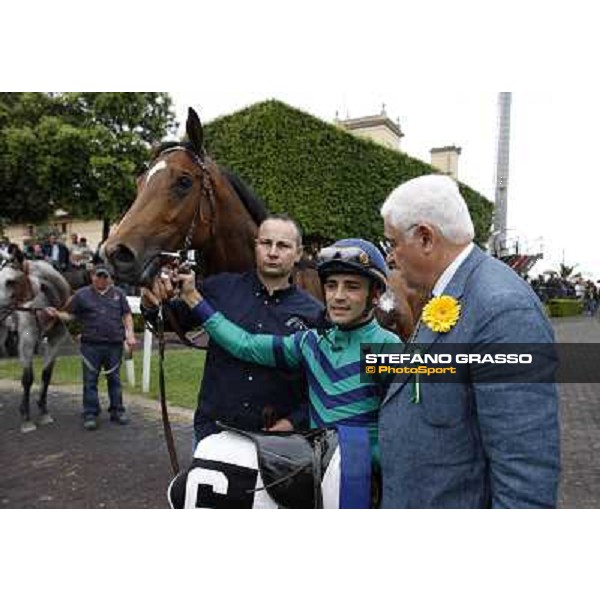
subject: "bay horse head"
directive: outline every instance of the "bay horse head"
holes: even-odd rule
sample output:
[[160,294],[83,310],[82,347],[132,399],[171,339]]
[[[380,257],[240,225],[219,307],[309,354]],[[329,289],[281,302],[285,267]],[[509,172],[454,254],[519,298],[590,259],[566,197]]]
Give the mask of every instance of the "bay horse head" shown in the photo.
[[112,264],[117,279],[133,285],[147,281],[160,253],[194,249],[201,251],[204,275],[209,275],[223,271],[242,272],[254,267],[254,244],[259,223],[266,213],[257,215],[240,196],[240,189],[248,190],[237,178],[220,167],[206,154],[202,124],[196,112],[190,107],[187,122],[187,135],[189,142],[184,144],[174,143],[163,145],[156,154],[147,171],[138,180],[138,191],[134,203],[105,243],[103,249],[104,256]]

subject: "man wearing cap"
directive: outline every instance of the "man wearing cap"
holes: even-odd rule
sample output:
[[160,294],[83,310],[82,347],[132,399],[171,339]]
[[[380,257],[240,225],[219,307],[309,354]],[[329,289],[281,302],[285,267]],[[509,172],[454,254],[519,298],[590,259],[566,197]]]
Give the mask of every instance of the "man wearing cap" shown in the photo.
[[67,304],[66,312],[48,311],[64,320],[76,319],[82,324],[81,349],[83,368],[83,410],[84,428],[89,431],[98,429],[98,418],[101,411],[98,393],[98,380],[101,373],[106,374],[110,403],[109,410],[111,422],[124,425],[128,422],[123,404],[120,371],[124,341],[131,350],[135,347],[136,342],[131,311],[124,293],[113,284],[110,271],[105,264],[97,264],[92,271],[92,283],[76,292]]

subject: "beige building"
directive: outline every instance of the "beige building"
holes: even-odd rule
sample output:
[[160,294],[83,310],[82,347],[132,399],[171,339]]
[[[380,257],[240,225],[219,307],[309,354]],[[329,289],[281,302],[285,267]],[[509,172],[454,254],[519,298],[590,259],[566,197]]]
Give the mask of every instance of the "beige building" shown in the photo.
[[[48,224],[43,226],[43,231],[51,230],[56,232],[68,246],[70,243],[70,237],[72,233],[76,233],[80,237],[86,238],[90,248],[94,250],[102,240],[103,222],[99,220],[88,221],[72,220],[70,216],[63,211],[57,211],[52,219]],[[15,225],[9,225],[4,228],[4,233],[13,243],[17,243],[20,247],[39,236],[41,232],[36,226],[27,224],[17,224]]]
[[458,173],[459,159],[462,149],[455,146],[449,146],[445,147],[435,148],[431,149],[431,165],[443,173],[452,177],[456,180],[458,180]]
[[[401,140],[404,136],[401,130],[400,123],[392,121],[387,115],[384,106],[380,115],[370,116],[352,119],[341,120],[336,117],[335,124],[344,129],[356,135],[369,139],[386,147],[397,151],[401,150]],[[463,149],[456,146],[448,146],[431,149],[431,166],[438,170],[458,180],[459,164],[459,158]]]
[[399,122],[395,123],[387,115],[384,108],[381,114],[353,119],[340,120],[336,117],[335,122],[338,126],[361,137],[369,139],[386,147],[395,150],[400,150],[401,139],[404,135],[401,130]]

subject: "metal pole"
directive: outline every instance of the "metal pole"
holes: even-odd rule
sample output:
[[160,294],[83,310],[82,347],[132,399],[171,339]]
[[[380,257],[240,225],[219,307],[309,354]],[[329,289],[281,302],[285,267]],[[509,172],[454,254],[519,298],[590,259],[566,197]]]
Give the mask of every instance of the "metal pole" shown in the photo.
[[150,380],[151,364],[152,350],[153,334],[146,328],[144,335],[143,369],[142,382],[142,391],[147,394],[150,390]]
[[499,115],[496,178],[496,190],[493,228],[496,235],[495,246],[501,256],[506,250],[506,239],[508,208],[508,195],[510,160],[511,118],[512,92],[500,92],[499,97]]

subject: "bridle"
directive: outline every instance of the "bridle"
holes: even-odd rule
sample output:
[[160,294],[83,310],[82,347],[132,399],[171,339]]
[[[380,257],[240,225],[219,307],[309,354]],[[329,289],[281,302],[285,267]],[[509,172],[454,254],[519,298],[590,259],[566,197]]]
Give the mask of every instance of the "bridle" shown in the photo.
[[[181,250],[186,253],[191,249],[195,232],[198,222],[208,225],[211,240],[215,236],[216,224],[216,197],[213,182],[205,158],[205,152],[200,155],[185,146],[177,145],[164,150],[156,156],[148,168],[148,172],[167,156],[176,152],[185,152],[188,156],[200,170],[202,174],[201,184],[202,188],[197,197],[191,222],[184,238],[184,246]],[[147,258],[142,266],[140,284],[144,285],[153,279],[158,274],[161,252],[157,252]],[[204,213],[203,208],[208,203],[208,218]],[[203,204],[204,197],[208,202]]]
[[[208,225],[211,238],[215,236],[216,202],[214,188],[211,176],[205,160],[205,152],[200,155],[184,146],[175,146],[165,150],[158,155],[153,162],[154,165],[161,159],[175,152],[182,151],[186,153],[200,170],[202,174],[201,182],[202,188],[197,200],[193,217],[184,239],[184,252],[188,252],[191,248],[195,232],[198,222]],[[165,316],[169,321],[178,336],[186,345],[196,348],[183,334],[167,305],[160,304],[156,330],[146,321],[146,327],[158,337],[159,359],[159,392],[164,433],[172,469],[175,476],[179,473],[179,465],[167,406],[164,368],[165,346]],[[161,254],[149,258],[142,271],[144,274]],[[209,212],[208,219],[203,212],[203,198],[207,198]]]
[[[216,208],[216,201],[212,179],[205,160],[206,155],[203,151],[201,156],[184,146],[175,146],[162,151],[155,160],[155,163],[159,160],[175,152],[183,151],[187,154],[201,171],[202,175],[202,194],[199,194],[191,223],[184,239],[184,251],[190,250],[193,240],[194,234],[198,221],[209,226],[211,238],[215,232]],[[203,214],[203,207],[202,198],[206,197],[208,201],[209,213],[208,220]]]
[[34,301],[36,297],[30,277],[27,262],[21,263],[13,256],[8,256],[1,261],[0,266],[0,272],[9,267],[16,271],[21,272],[24,279],[24,284],[20,287],[20,292],[15,299],[14,303],[6,306],[0,306],[0,323],[4,322],[9,316],[16,312],[22,312],[35,313],[41,309],[31,306],[23,306],[26,304]]

